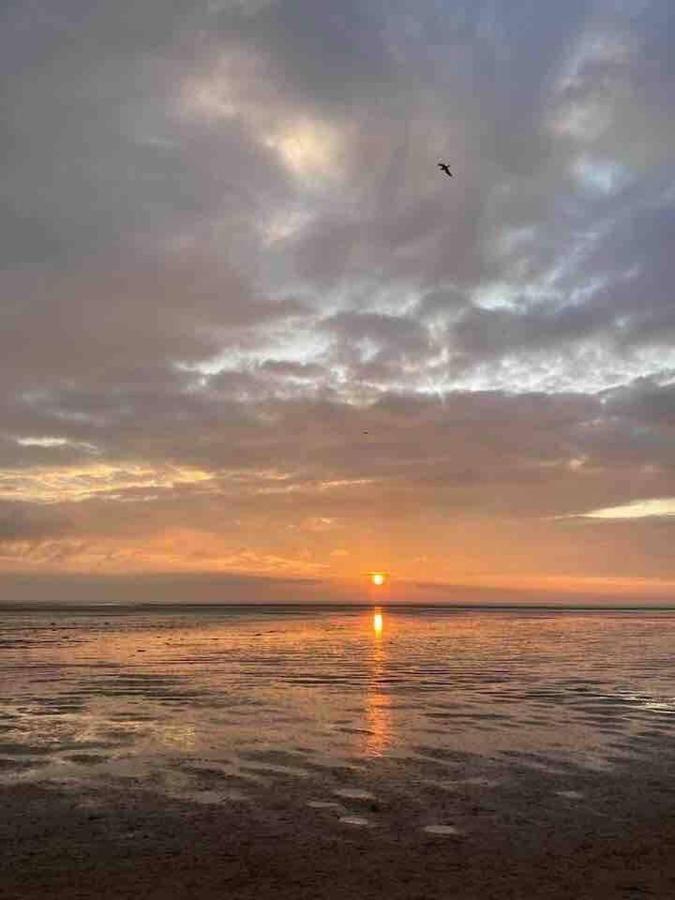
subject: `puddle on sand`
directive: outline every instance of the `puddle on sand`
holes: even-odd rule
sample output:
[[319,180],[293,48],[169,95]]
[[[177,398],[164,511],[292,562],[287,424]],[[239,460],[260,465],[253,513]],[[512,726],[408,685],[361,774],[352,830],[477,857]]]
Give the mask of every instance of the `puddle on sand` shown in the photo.
[[424,827],[423,829],[425,833],[438,836],[457,836],[461,835],[461,831],[454,826],[439,824],[432,824]]
[[363,817],[349,815],[351,816],[344,816],[339,818],[339,822],[348,825],[358,827],[372,827],[372,823],[367,819]]
[[347,799],[369,801],[375,801],[375,795],[367,790],[352,788],[341,788],[333,791],[334,795]]
[[305,804],[310,808],[317,809],[324,809],[343,810],[344,808],[342,804],[332,801],[309,801]]

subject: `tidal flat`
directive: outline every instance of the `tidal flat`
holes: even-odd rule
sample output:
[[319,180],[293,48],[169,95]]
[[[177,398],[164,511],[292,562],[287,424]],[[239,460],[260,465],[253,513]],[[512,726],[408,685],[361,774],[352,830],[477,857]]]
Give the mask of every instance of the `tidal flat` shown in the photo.
[[11,898],[223,897],[350,898],[666,897],[675,894],[675,864],[669,859],[675,830],[675,669],[675,613],[665,611],[460,610],[448,608],[305,607],[124,608],[5,610],[0,619],[0,896]]

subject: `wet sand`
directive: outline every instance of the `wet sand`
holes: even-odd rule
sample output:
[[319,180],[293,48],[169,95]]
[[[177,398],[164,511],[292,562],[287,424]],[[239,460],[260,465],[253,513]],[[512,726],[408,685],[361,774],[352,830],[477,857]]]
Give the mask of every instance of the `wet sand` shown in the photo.
[[[193,802],[175,800],[132,783],[84,790],[56,785],[19,784],[2,789],[0,800],[0,897],[15,900],[102,898],[220,898],[306,900],[317,898],[399,898],[407,900],[518,898],[667,898],[675,896],[675,798],[671,769],[640,768],[587,777],[584,785],[547,772],[527,772],[493,796],[477,785],[465,785],[463,791],[426,797],[423,815],[404,802],[385,807],[373,797],[341,797],[322,792],[316,782],[299,790],[296,780],[275,784],[261,801]],[[424,822],[444,828],[426,830]]]

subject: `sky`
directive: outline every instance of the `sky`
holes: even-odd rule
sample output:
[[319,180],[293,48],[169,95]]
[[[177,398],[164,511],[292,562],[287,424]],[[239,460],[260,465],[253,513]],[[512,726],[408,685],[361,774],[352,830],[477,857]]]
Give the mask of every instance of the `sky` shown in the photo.
[[[143,583],[174,599],[358,598],[370,571],[386,571],[390,596],[407,599],[509,595],[675,599],[675,34],[671,0],[126,0],[8,0],[0,16],[3,175],[0,196],[0,587],[4,598],[56,599],[108,590],[143,596]],[[452,180],[436,168],[440,159],[451,163]]]

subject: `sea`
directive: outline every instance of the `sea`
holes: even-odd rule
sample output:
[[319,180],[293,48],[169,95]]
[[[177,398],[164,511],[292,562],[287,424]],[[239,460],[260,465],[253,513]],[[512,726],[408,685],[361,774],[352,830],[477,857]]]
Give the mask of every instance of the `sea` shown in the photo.
[[[0,785],[33,784],[73,791],[82,798],[102,788],[153,792],[185,803],[222,804],[273,803],[277,787],[304,805],[358,827],[369,827],[403,804],[420,828],[459,830],[477,810],[493,811],[501,788],[511,810],[517,808],[514,791],[532,777],[546,775],[546,804],[585,804],[597,775],[652,769],[675,756],[675,610],[575,610],[430,607],[236,606],[183,607],[0,608]],[[460,797],[453,814],[429,813],[429,797]]]

